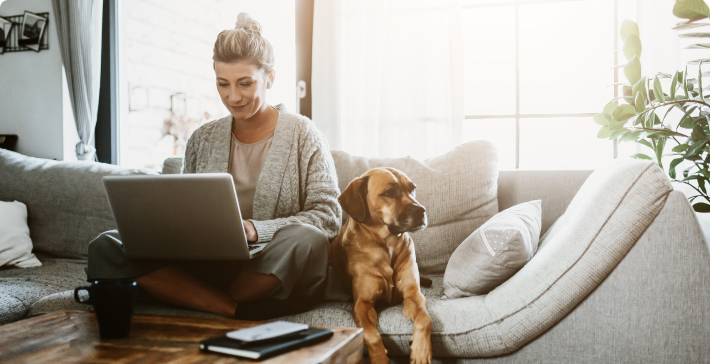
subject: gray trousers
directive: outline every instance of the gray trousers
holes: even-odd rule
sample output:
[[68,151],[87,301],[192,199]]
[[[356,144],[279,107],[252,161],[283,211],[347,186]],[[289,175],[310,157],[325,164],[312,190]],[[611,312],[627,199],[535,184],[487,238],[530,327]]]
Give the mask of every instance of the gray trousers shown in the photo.
[[112,230],[101,234],[89,244],[88,255],[87,280],[91,281],[99,279],[125,279],[138,277],[167,266],[176,266],[186,270],[207,284],[225,292],[241,270],[265,274],[274,274],[282,283],[269,297],[279,300],[292,299],[302,301],[315,302],[321,299],[325,288],[328,269],[329,242],[326,235],[320,230],[312,225],[296,223],[287,225],[277,230],[272,239],[257,257],[246,261],[186,261],[131,259],[127,256],[117,230]]

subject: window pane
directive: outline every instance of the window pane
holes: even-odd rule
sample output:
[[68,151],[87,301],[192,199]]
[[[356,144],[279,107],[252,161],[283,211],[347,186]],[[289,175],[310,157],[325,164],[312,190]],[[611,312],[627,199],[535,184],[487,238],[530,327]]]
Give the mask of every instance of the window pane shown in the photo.
[[461,6],[465,7],[468,6],[474,6],[489,5],[487,6],[505,3],[509,4],[514,2],[516,0],[460,0]]
[[496,147],[498,151],[498,165],[500,170],[510,170],[515,169],[516,140],[515,119],[469,119],[464,121],[462,142],[477,140],[487,140],[492,142]]
[[120,0],[119,5],[119,86],[120,90],[119,145],[119,163],[124,166],[159,170],[165,158],[183,154],[186,141],[195,129],[205,122],[228,114],[217,93],[212,59],[214,43],[219,32],[225,29],[233,29],[240,11],[247,12],[262,25],[263,34],[273,45],[277,76],[272,89],[267,92],[268,103],[272,105],[283,103],[292,111],[295,104],[295,3],[273,0],[256,2],[247,0],[210,2],[159,0]]
[[465,115],[510,115],[516,112],[515,97],[515,11],[513,6],[462,9],[463,49],[464,63]]
[[556,169],[577,170],[596,169],[611,162],[613,155],[613,141],[596,138],[599,127],[588,117],[583,118],[548,118],[542,119],[532,118],[520,120],[520,169]]
[[613,96],[613,73],[614,47],[613,0],[590,0],[586,1],[558,2],[543,4],[520,5],[519,25],[520,29],[520,113],[525,114],[589,113],[598,112]]

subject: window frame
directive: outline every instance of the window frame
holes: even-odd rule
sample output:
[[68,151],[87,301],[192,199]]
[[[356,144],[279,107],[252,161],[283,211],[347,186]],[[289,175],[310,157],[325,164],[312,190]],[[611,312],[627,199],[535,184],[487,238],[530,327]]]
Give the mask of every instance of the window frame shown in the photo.
[[[588,117],[591,119],[596,113],[570,113],[548,114],[520,114],[520,62],[519,41],[520,37],[519,20],[520,6],[524,6],[551,3],[563,3],[581,1],[587,0],[511,0],[505,2],[495,3],[462,5],[460,9],[464,10],[480,8],[500,7],[507,6],[514,6],[515,12],[515,95],[516,104],[515,114],[495,115],[485,115],[481,114],[465,115],[463,120],[502,119],[515,119],[515,170],[520,169],[520,120],[527,118],[552,118],[575,117]],[[613,0],[614,12],[613,17],[614,29],[613,33],[614,37],[614,65],[618,64],[618,53],[619,43],[617,35],[619,31],[618,16],[619,18],[619,0]],[[613,157],[615,160],[618,156],[618,149],[617,138],[613,142]],[[613,69],[613,76],[615,84],[619,82],[619,67]],[[613,89],[615,98],[619,96],[618,86],[614,86]]]

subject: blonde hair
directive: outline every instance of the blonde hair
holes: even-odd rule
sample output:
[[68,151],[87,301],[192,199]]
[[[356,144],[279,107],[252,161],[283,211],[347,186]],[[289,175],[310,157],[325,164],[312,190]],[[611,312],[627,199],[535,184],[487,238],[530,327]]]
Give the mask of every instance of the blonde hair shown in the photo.
[[239,61],[246,61],[251,63],[258,67],[267,74],[271,72],[274,68],[274,60],[273,49],[269,41],[261,35],[261,25],[247,14],[242,12],[238,16],[235,29],[225,30],[219,33],[215,42],[213,54],[213,61],[218,62],[232,63]]

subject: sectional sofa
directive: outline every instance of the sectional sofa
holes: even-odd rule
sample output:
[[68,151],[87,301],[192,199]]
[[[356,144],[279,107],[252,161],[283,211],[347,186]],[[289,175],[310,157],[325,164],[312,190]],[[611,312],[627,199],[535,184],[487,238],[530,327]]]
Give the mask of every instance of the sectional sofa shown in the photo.
[[[621,159],[598,171],[497,171],[495,149],[487,142],[471,142],[458,147],[442,156],[425,161],[409,159],[367,159],[333,151],[341,191],[349,181],[371,167],[392,166],[405,172],[419,185],[418,199],[430,209],[430,227],[414,236],[421,272],[435,281],[431,288],[423,288],[433,322],[432,341],[436,362],[477,363],[573,363],[632,362],[692,363],[710,361],[710,254],[696,217],[683,194],[674,190],[661,169],[649,162]],[[20,200],[28,206],[30,231],[36,254],[44,265],[30,269],[0,268],[0,325],[60,309],[87,310],[91,307],[75,304],[70,289],[85,284],[86,246],[99,233],[115,227],[101,184],[102,176],[155,173],[90,162],[57,162],[0,150],[0,201]],[[498,211],[534,199],[542,199],[543,233],[537,255],[517,274],[487,295],[449,300],[442,299],[442,275],[448,259],[458,243],[477,227],[470,221],[481,220],[480,210]],[[412,325],[401,314],[401,305],[379,310],[379,329],[392,360],[406,362]],[[324,302],[312,311],[282,319],[318,325],[353,326],[350,302]],[[211,316],[158,303],[141,303],[137,312],[173,315]],[[179,173],[181,160],[175,157],[165,161],[163,173]]]

